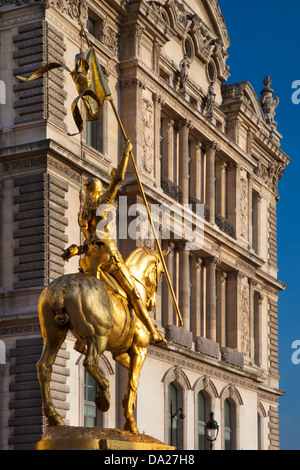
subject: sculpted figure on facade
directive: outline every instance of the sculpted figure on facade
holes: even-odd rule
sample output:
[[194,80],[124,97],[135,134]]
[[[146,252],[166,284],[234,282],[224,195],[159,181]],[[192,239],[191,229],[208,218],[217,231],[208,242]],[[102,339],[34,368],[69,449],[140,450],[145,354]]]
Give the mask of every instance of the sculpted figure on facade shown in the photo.
[[264,117],[266,123],[272,125],[276,127],[277,123],[274,121],[275,111],[279,103],[279,97],[273,97],[274,92],[270,86],[272,83],[270,76],[266,76],[263,82],[265,87],[261,92],[261,96],[260,101]]
[[216,94],[214,86],[215,84],[213,80],[210,85],[208,89],[207,101],[207,105],[206,112],[208,114],[212,113],[216,97]]
[[179,65],[180,67],[180,88],[184,88],[187,81],[190,67],[190,59],[189,59],[187,54],[185,54],[183,59],[181,60]]

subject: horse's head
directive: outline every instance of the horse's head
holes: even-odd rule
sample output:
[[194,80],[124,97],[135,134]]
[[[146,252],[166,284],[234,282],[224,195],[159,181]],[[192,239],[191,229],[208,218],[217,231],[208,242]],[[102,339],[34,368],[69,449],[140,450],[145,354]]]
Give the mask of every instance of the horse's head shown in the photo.
[[[159,282],[164,271],[162,262],[158,253],[157,252],[146,247],[135,249],[126,262],[131,272],[137,281],[139,290],[142,288],[142,296],[146,304],[149,311],[156,306],[156,295]],[[163,252],[164,258],[169,252]]]

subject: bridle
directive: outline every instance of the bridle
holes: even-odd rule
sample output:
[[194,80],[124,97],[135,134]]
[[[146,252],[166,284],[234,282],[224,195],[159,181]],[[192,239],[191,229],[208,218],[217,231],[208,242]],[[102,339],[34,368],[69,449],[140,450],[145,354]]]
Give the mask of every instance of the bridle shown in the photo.
[[[153,263],[154,265],[151,269],[147,268],[149,269],[146,276],[145,277],[145,283],[142,282],[142,281],[132,274],[132,276],[135,280],[137,282],[142,286],[146,294],[146,303],[148,306],[149,302],[149,301],[152,297],[154,292],[154,288],[157,287],[158,283],[158,267],[159,261],[155,256],[155,262]],[[147,285],[147,280],[148,280],[150,276],[155,270],[155,280],[151,285]]]

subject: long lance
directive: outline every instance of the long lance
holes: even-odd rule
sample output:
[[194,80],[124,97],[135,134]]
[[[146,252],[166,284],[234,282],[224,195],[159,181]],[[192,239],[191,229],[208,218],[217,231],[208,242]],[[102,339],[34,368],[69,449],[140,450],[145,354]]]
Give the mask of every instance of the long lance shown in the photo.
[[[146,197],[140,178],[135,160],[132,151],[130,151],[130,157],[134,171],[137,181],[140,193],[147,211],[148,217],[154,236],[156,245],[163,267],[164,272],[171,295],[176,313],[180,324],[183,328],[183,322],[182,318],[177,301],[168,272],[163,254],[161,248],[152,219],[148,204]],[[117,120],[124,139],[125,141],[129,140],[119,115],[116,109],[111,95],[107,99],[110,101],[113,111]]]
[[[155,227],[153,223],[151,215],[144,190],[140,179],[138,171],[133,155],[131,150],[129,154],[131,160],[134,171],[138,185],[140,193],[147,211],[148,217],[154,236],[156,245],[164,271],[175,309],[180,325],[183,326],[183,322],[177,301],[171,282],[163,255],[156,232]],[[112,96],[108,87],[105,80],[104,76],[102,76],[101,81],[101,85],[105,88],[105,92],[106,98],[110,101],[113,111],[118,123],[124,139],[126,142],[128,139],[127,135],[121,120],[113,101]],[[86,41],[89,46],[91,45],[81,21],[78,17],[79,23]]]

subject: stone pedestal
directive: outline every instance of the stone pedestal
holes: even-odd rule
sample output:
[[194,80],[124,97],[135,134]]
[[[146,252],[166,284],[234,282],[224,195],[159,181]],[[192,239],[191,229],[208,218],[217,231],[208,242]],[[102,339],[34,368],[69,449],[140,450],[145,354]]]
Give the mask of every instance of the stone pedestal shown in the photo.
[[36,445],[36,450],[174,450],[174,447],[166,445],[158,440],[149,436],[141,434],[135,435],[129,432],[116,429],[108,429],[62,426],[54,426],[47,429],[44,433],[41,440]]

